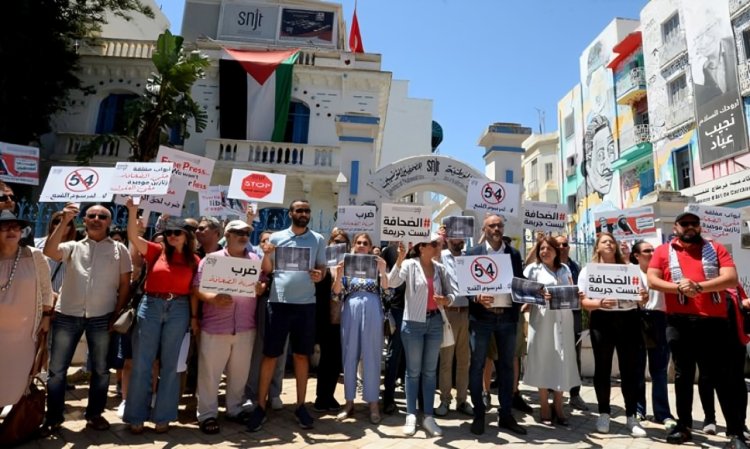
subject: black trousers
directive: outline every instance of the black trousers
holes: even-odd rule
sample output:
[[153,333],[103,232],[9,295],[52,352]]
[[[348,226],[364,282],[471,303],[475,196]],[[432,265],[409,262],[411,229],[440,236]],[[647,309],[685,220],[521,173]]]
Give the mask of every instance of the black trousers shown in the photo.
[[713,318],[690,315],[668,315],[667,337],[675,367],[675,389],[678,423],[679,428],[692,428],[692,407],[694,391],[694,382],[696,366],[709,383],[715,387],[721,408],[726,420],[727,435],[741,436],[744,425],[744,412],[739,411],[741,401],[746,401],[746,391],[741,395],[737,394],[737,381],[733,379],[733,372],[737,371],[736,364],[738,359],[736,338],[731,334],[728,319]]
[[320,359],[317,371],[316,399],[319,401],[329,401],[334,399],[334,394],[342,368],[342,356],[340,331],[340,325],[336,324],[328,324],[318,329],[318,333],[320,352]]

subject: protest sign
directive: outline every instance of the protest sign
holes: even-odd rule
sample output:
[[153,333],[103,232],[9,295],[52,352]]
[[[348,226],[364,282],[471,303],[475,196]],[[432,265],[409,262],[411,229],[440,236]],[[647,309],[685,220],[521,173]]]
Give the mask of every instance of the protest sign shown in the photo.
[[285,181],[286,176],[282,174],[276,174],[245,170],[233,169],[228,192],[228,197],[257,203],[259,202],[276,204],[280,204],[284,202]]
[[517,184],[504,183],[493,181],[488,181],[472,178],[469,183],[467,198],[466,209],[474,210],[487,213],[493,213],[508,217],[516,217],[519,213],[520,189]]
[[336,227],[344,231],[349,235],[353,237],[356,233],[365,232],[373,238],[375,237],[378,224],[377,215],[375,206],[339,206],[337,212]]
[[172,170],[172,164],[166,163],[147,163],[125,162],[118,162],[113,172],[112,181],[110,187],[110,192],[127,196],[141,197],[145,195],[163,195],[167,194],[169,189]]
[[445,226],[447,238],[454,239],[462,239],[473,238],[474,234],[474,217],[468,216],[451,216],[443,218],[443,225]]
[[275,247],[275,271],[289,271],[293,272],[298,271],[308,271],[312,269],[311,248],[307,247]]
[[[166,195],[147,195],[139,197],[138,207],[144,210],[144,212],[156,212],[178,217],[182,215],[182,210],[187,191],[187,181],[183,179],[171,177],[170,184]],[[128,196],[124,195],[115,195],[113,200],[115,204],[124,205],[126,204]]]
[[187,183],[187,190],[196,191],[204,191],[208,189],[214,167],[215,161],[211,159],[164,146],[160,146],[157,155],[156,161],[162,163],[173,163],[172,178],[179,178],[184,179]]
[[344,260],[344,256],[346,253],[347,246],[346,243],[340,243],[327,246],[325,250],[326,266],[333,267],[337,265]]
[[426,206],[407,204],[398,204],[382,203],[382,209],[380,233],[380,240],[418,243],[430,241],[431,225],[431,209]]
[[203,267],[199,287],[200,291],[206,293],[227,294],[241,296],[255,296],[255,286],[258,281],[261,270],[261,261],[242,258],[207,255]]
[[562,286],[547,286],[546,289],[551,296],[549,303],[549,308],[552,310],[565,310],[569,309],[576,310],[580,310],[580,302],[579,291],[577,285],[566,285]]
[[641,301],[640,290],[642,289],[639,266],[634,264],[618,264],[590,263],[586,265],[587,269],[587,282],[586,297],[593,299],[611,299],[635,301]]
[[567,208],[564,204],[559,204],[529,201],[525,201],[523,205],[523,226],[528,229],[536,231],[541,231],[565,233],[567,220]]
[[701,234],[708,239],[716,241],[726,245],[730,245],[735,248],[739,248],[740,246],[742,227],[741,210],[731,208],[715,206],[707,206],[695,204],[689,204],[684,210],[695,214],[700,218]]
[[365,254],[346,254],[344,258],[344,275],[350,278],[378,279],[378,272],[376,256]]
[[224,206],[222,202],[222,193],[221,186],[210,186],[205,190],[198,192],[199,200],[199,209],[201,216],[223,217],[227,215],[224,212]]
[[501,293],[511,293],[513,272],[510,254],[496,254],[494,255],[460,256],[455,258],[455,262],[458,287],[457,295],[473,295],[484,294],[491,295]]
[[513,277],[511,285],[511,289],[512,301],[518,303],[523,303],[541,305],[546,305],[546,302],[543,297],[542,289],[544,288],[544,284],[535,281],[522,278]]
[[4,142],[0,142],[0,180],[4,182],[25,184],[32,185],[39,185],[39,148],[35,147],[18,145]]
[[109,188],[114,168],[110,167],[105,168],[99,167],[64,167],[51,167],[39,200],[41,202],[106,202],[112,200],[112,194]]
[[636,240],[656,237],[657,231],[653,206],[598,212],[594,214],[596,235],[603,231],[612,233],[618,241],[632,241]]

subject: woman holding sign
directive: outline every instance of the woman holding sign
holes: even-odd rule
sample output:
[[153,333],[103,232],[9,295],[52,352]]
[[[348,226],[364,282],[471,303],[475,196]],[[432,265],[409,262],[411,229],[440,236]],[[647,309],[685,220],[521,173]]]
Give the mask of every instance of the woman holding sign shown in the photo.
[[[580,271],[578,283],[582,306],[590,312],[589,326],[595,365],[594,384],[598,405],[599,416],[596,426],[597,432],[608,433],[610,425],[610,399],[612,362],[614,351],[617,351],[621,380],[621,386],[627,420],[626,426],[632,437],[645,437],[646,433],[636,418],[638,389],[637,356],[642,340],[638,308],[639,301],[618,300],[609,298],[589,298],[586,294],[590,281],[588,273],[590,267],[586,266]],[[626,265],[617,241],[611,233],[601,232],[595,240],[592,263]],[[641,288],[641,298],[647,300],[649,295]]]
[[[334,295],[341,295],[343,306],[341,314],[341,337],[343,357],[343,365],[346,405],[336,418],[340,421],[353,415],[354,399],[356,393],[357,367],[361,358],[363,366],[363,398],[370,406],[370,421],[377,425],[381,420],[378,405],[380,378],[380,369],[383,338],[383,314],[381,300],[381,288],[387,288],[386,263],[381,257],[371,256],[377,263],[377,279],[344,276],[344,262],[339,263],[335,268],[331,268],[333,279],[332,290]],[[352,254],[370,255],[373,247],[371,239],[367,233],[359,233],[354,236]]]
[[[129,390],[123,420],[130,424],[131,433],[139,434],[143,432],[143,423],[150,418],[156,425],[156,433],[166,433],[169,428],[169,422],[177,419],[177,409],[179,397],[179,378],[177,372],[177,363],[181,345],[191,319],[189,298],[192,292],[192,282],[200,260],[195,253],[195,238],[190,227],[181,219],[170,219],[166,224],[163,243],[149,242],[139,235],[137,212],[138,207],[130,197],[126,204],[128,211],[127,238],[144,258],[148,269],[144,288],[145,294],[138,307],[136,324],[133,333],[133,363]],[[152,366],[158,352],[160,363],[159,381],[154,408],[149,412]]]
[[[575,356],[574,327],[572,310],[553,310],[548,306],[531,306],[529,322],[527,365],[524,376],[524,384],[538,387],[541,407],[541,420],[543,424],[550,425],[554,422],[548,399],[548,389],[553,390],[554,420],[559,425],[567,426],[563,405],[563,392],[581,384]],[[572,273],[560,260],[560,249],[556,239],[550,236],[545,236],[538,241],[534,249],[534,262],[525,267],[524,276],[528,279],[550,286],[573,285]],[[545,300],[550,301],[551,295],[545,291]]]
[[422,425],[430,436],[442,436],[442,431],[435,422],[433,405],[436,386],[436,375],[438,358],[443,336],[443,319],[438,307],[447,305],[453,300],[455,295],[451,289],[444,266],[434,260],[442,251],[442,237],[433,233],[430,243],[417,243],[410,251],[407,258],[406,248],[401,243],[398,248],[398,259],[388,276],[388,284],[394,288],[406,282],[405,305],[401,334],[405,352],[406,368],[406,396],[407,414],[403,432],[407,435],[413,435],[416,431],[417,420],[416,416],[418,391],[421,380],[424,403],[424,418]]

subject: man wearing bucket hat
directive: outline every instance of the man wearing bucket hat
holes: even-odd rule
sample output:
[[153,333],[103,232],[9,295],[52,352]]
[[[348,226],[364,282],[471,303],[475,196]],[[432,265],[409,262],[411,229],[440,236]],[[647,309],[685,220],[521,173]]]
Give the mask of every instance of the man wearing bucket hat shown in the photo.
[[731,336],[727,315],[726,290],[738,286],[738,277],[734,262],[724,246],[719,243],[705,240],[701,235],[700,217],[692,212],[686,211],[677,215],[673,230],[676,237],[656,249],[649,266],[647,275],[649,287],[664,292],[667,311],[667,339],[675,365],[675,390],[678,424],[667,436],[668,443],[680,444],[691,440],[693,387],[696,365],[702,374],[707,376],[716,387],[719,400],[726,419],[727,435],[731,440],[726,446],[732,448],[746,448],[743,435],[744,424],[736,405],[737,398],[732,395],[730,376],[726,361],[729,357],[728,350]]

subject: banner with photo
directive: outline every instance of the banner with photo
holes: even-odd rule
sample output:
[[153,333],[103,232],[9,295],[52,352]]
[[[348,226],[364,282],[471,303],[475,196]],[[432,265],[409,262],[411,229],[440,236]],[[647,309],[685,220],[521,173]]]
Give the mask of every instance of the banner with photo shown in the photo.
[[618,241],[632,241],[640,239],[654,238],[657,234],[657,230],[654,211],[652,206],[645,207],[597,212],[594,214],[595,226],[595,232],[597,236],[601,232],[608,232],[613,234]]
[[445,227],[447,239],[460,239],[473,238],[474,232],[474,217],[468,216],[449,216],[444,218],[442,223]]
[[518,303],[540,305],[546,305],[543,295],[544,284],[539,282],[522,278],[513,277],[511,284],[511,291],[512,301]]
[[720,161],[748,152],[748,139],[737,73],[737,56],[734,36],[729,14],[728,0],[714,0],[710,2],[692,1],[682,2],[680,18],[685,20],[684,28],[690,62],[689,66],[693,87],[697,127],[697,136],[701,166],[705,168]]
[[367,254],[345,254],[344,259],[344,275],[349,278],[378,279],[378,270],[376,256]]
[[552,310],[565,310],[569,309],[576,310],[580,310],[580,300],[578,286],[576,285],[566,285],[562,286],[549,286],[545,288],[550,295],[549,308]]

